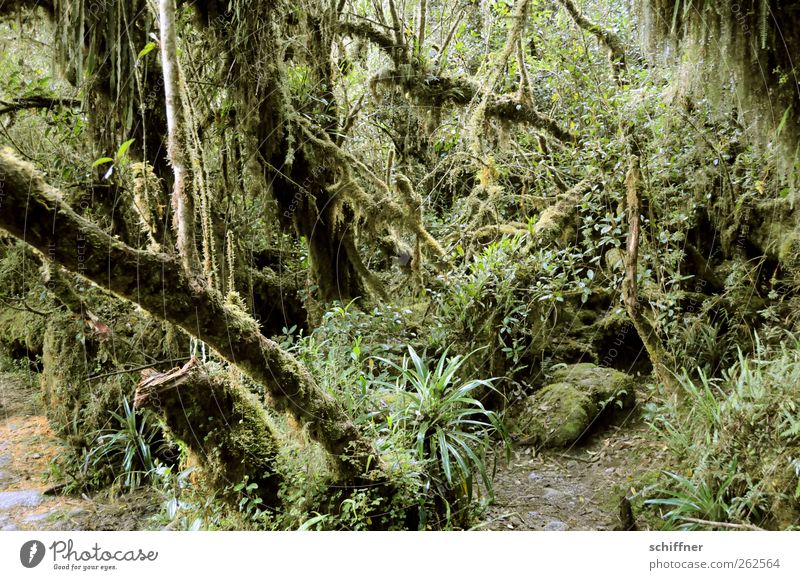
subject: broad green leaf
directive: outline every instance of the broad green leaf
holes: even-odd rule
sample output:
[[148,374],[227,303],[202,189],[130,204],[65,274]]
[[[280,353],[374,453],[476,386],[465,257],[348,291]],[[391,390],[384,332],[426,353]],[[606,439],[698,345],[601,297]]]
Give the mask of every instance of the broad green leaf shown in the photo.
[[154,49],[156,46],[155,42],[150,42],[145,45],[145,46],[138,54],[138,59],[141,59]]
[[96,167],[101,164],[110,163],[114,161],[114,159],[109,157],[103,157],[94,161],[92,165],[92,168]]
[[116,159],[119,160],[124,156],[131,145],[136,139],[131,139],[126,141],[121,145],[116,154]]

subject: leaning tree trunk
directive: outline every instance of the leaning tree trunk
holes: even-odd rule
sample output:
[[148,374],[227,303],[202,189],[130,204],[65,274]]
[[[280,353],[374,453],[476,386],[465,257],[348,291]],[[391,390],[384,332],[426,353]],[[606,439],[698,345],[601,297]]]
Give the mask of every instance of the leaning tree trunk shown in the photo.
[[254,395],[234,385],[223,375],[210,373],[193,358],[181,368],[165,373],[158,373],[150,369],[142,372],[142,378],[137,387],[134,401],[136,408],[148,408],[161,417],[172,434],[192,450],[200,466],[204,481],[211,489],[225,490],[245,480],[258,486],[256,494],[268,505],[277,505],[281,476],[275,465],[282,440],[262,405]]
[[[274,190],[284,218],[290,218],[297,235],[306,239],[309,255],[309,277],[317,288],[311,295],[322,303],[337,300],[344,302],[364,295],[364,286],[355,263],[360,257],[350,255],[354,248],[348,241],[353,234],[346,229],[352,224],[338,216],[333,215],[332,208],[335,204],[326,189],[331,171],[324,168],[315,170],[307,166],[303,152],[298,152],[291,173],[297,179],[285,179],[278,175],[274,179]],[[297,182],[305,174],[304,185],[298,187]]]
[[63,194],[48,184],[32,166],[15,158],[8,149],[0,152],[0,227],[38,250],[58,264],[139,305],[157,318],[173,323],[211,346],[221,355],[267,389],[276,405],[291,412],[298,420],[310,424],[309,433],[334,457],[340,477],[348,479],[358,478],[375,465],[376,454],[372,444],[356,427],[338,402],[318,387],[307,370],[293,357],[260,333],[257,323],[236,308],[225,303],[217,293],[205,287],[201,280],[190,277],[174,257],[134,249],[107,234],[91,222],[76,214],[63,200]]

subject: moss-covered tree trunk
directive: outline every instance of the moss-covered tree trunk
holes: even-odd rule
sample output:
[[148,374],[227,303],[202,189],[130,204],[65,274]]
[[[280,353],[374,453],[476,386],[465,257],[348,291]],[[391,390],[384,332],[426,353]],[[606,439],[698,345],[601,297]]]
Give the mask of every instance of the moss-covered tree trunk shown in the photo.
[[149,370],[142,373],[142,379],[137,386],[135,404],[137,408],[148,408],[162,418],[172,435],[187,445],[191,449],[202,469],[202,477],[211,489],[224,490],[245,480],[258,485],[256,495],[269,505],[276,505],[281,480],[276,464],[280,444],[280,437],[266,411],[254,395],[232,384],[224,374],[211,374],[193,358],[182,369],[162,374]]
[[89,221],[76,214],[63,200],[63,195],[46,183],[33,167],[15,158],[8,150],[0,151],[0,227],[38,250],[60,265],[139,305],[158,318],[173,323],[211,346],[224,358],[266,387],[278,407],[286,409],[300,421],[309,424],[309,433],[334,457],[340,476],[346,479],[358,478],[375,465],[375,449],[352,422],[338,402],[318,387],[309,373],[297,360],[260,333],[257,323],[236,307],[225,303],[217,293],[208,289],[200,280],[189,278],[175,257],[137,250],[110,236]]

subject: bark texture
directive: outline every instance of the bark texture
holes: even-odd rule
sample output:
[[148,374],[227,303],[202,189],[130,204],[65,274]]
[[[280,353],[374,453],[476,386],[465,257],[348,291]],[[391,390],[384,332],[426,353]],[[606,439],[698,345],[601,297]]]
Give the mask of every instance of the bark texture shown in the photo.
[[41,252],[55,262],[118,295],[139,305],[156,317],[173,323],[214,348],[220,355],[267,388],[277,407],[286,409],[302,422],[309,423],[309,432],[334,458],[341,477],[347,479],[360,477],[374,462],[375,452],[371,442],[365,439],[336,400],[319,389],[306,369],[293,357],[260,333],[257,323],[235,308],[225,303],[217,293],[205,287],[201,280],[188,275],[174,257],[131,248],[76,213],[63,201],[61,193],[48,184],[32,166],[19,160],[7,149],[0,152],[0,227]]
[[164,81],[165,105],[168,133],[167,148],[174,175],[172,196],[173,228],[176,232],[178,253],[187,272],[199,272],[199,262],[194,237],[194,201],[191,188],[191,177],[187,152],[186,131],[186,122],[180,88],[180,73],[177,55],[177,40],[175,28],[175,0],[159,0],[159,21],[161,32],[161,56]]
[[263,406],[253,395],[231,383],[224,374],[210,374],[197,359],[193,358],[181,368],[162,374],[149,369],[142,372],[142,379],[137,386],[135,404],[139,408],[149,408],[163,419],[174,437],[182,441],[193,451],[202,469],[202,475],[212,489],[224,490],[245,480],[258,485],[256,494],[269,506],[277,503],[281,477],[276,468],[280,438]]

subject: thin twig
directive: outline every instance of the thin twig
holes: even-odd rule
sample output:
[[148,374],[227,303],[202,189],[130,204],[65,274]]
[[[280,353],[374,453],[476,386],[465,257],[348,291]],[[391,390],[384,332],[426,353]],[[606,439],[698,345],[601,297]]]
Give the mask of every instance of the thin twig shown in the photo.
[[88,376],[86,380],[94,380],[122,374],[130,373],[139,371],[153,367],[155,365],[160,364],[182,362],[190,360],[190,357],[183,357],[185,358],[168,359],[157,361],[147,364],[134,367],[127,369],[123,369],[99,375]]
[[688,522],[704,525],[735,529],[755,531],[766,531],[766,530],[751,524],[739,524],[724,522],[719,522],[689,517],[679,517],[678,519]]

